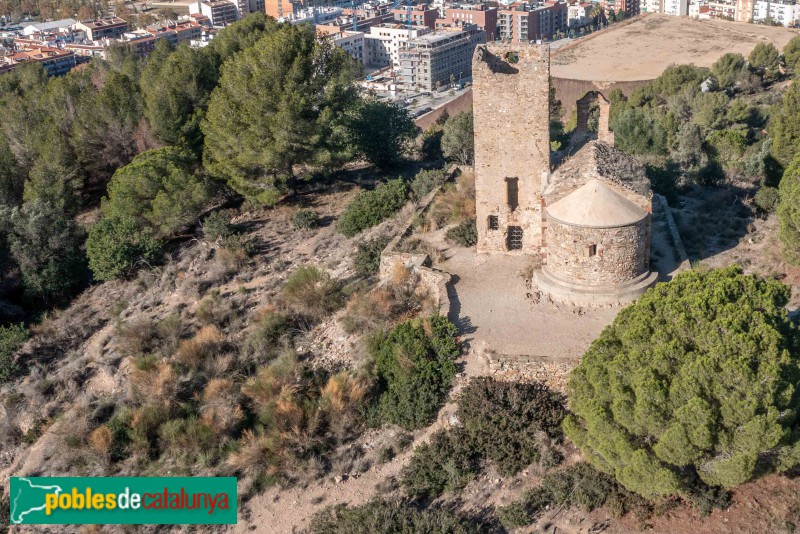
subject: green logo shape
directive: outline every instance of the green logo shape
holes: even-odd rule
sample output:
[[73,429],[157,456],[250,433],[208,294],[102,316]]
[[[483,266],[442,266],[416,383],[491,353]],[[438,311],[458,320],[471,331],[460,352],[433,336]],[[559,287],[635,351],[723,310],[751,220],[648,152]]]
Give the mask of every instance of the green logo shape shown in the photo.
[[235,524],[237,520],[237,479],[233,477],[11,477],[9,498],[11,524],[29,525],[34,524]]

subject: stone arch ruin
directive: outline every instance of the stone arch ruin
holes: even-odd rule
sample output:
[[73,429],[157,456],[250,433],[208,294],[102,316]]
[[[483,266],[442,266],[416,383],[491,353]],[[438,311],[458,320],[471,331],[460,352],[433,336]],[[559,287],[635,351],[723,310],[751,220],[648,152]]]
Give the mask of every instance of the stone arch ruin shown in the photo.
[[576,137],[585,138],[589,137],[591,113],[594,106],[596,105],[599,113],[596,131],[597,135],[597,140],[614,146],[614,135],[609,126],[610,104],[603,94],[597,91],[590,91],[576,102],[577,122],[574,134]]

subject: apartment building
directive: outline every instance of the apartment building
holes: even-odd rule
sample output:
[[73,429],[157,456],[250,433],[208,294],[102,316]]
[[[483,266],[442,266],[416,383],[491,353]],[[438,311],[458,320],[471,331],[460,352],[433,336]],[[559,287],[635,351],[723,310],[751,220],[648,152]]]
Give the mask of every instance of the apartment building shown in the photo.
[[[415,26],[425,26],[433,30],[436,28],[436,22],[439,13],[438,9],[430,8],[425,4],[412,6],[410,14],[411,24]],[[409,14],[407,7],[401,6],[391,11],[395,21],[408,24]]]
[[688,10],[689,0],[663,0],[663,9],[662,13],[664,14],[676,16],[688,16]]
[[333,38],[333,44],[338,47],[344,50],[360,64],[365,64],[365,51],[366,47],[365,42],[365,33],[358,31],[345,31]]
[[547,2],[540,6],[536,6],[532,4],[520,4],[510,9],[500,9],[498,17],[498,38],[517,43],[533,42],[539,40],[551,39],[556,32],[560,31],[565,32],[568,28],[568,5],[563,2]]
[[612,10],[617,14],[624,13],[626,18],[636,16],[642,12],[642,4],[647,0],[599,0],[599,5],[603,7],[607,16],[609,15]]
[[385,23],[370,28],[370,32],[365,35],[365,53],[364,62],[366,66],[378,68],[389,66],[398,66],[400,62],[399,53],[402,47],[409,39],[409,34],[412,39],[432,32],[427,26],[412,26],[409,32],[407,25],[396,23]]
[[737,0],[708,0],[708,14],[710,18],[717,18],[727,20],[735,20],[737,11]]
[[800,5],[796,4],[794,0],[756,0],[754,5],[753,22],[773,22],[787,27],[795,25],[800,19]]
[[37,62],[41,64],[48,75],[53,76],[61,76],[66,74],[77,65],[76,57],[73,52],[45,46],[31,47],[26,47],[19,48],[7,56],[0,56],[0,74],[7,72],[17,67],[18,65],[29,62]]
[[213,0],[204,2],[200,1],[190,4],[189,9],[190,14],[200,14],[207,17],[211,22],[212,26],[219,27],[223,27],[234,22],[239,19],[239,9],[237,4],[227,0]]
[[193,21],[185,21],[181,22],[177,22],[166,25],[157,24],[147,27],[146,32],[157,38],[166,38],[173,46],[178,46],[183,43],[200,40],[202,38],[203,28],[201,25]]
[[449,84],[451,79],[459,80],[472,75],[472,56],[477,45],[486,42],[486,33],[475,26],[432,32],[406,41],[400,51],[400,81],[408,87],[414,87],[420,90],[432,91]]
[[84,32],[88,40],[93,41],[99,41],[103,39],[119,39],[124,33],[128,31],[128,25],[126,21],[120,18],[114,17],[82,22],[78,22],[71,27],[75,30]]
[[587,2],[578,2],[576,1],[568,5],[567,12],[567,23],[569,28],[572,29],[579,28],[587,25],[592,22],[593,17],[591,15],[593,7],[591,3]]
[[437,29],[441,29],[445,26],[455,26],[461,24],[473,24],[486,33],[487,41],[494,41],[497,37],[498,11],[498,7],[491,7],[486,4],[465,4],[459,7],[450,7],[445,10],[445,18],[437,21]]

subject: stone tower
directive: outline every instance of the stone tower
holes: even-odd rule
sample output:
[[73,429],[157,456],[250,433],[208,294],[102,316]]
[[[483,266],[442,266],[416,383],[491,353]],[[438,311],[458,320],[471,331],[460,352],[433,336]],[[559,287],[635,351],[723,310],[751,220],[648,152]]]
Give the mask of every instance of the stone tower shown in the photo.
[[478,238],[477,250],[484,253],[539,254],[543,238],[541,192],[548,182],[550,173],[549,102],[549,47],[545,45],[491,43],[477,47],[473,60],[473,104],[475,140],[476,207]]

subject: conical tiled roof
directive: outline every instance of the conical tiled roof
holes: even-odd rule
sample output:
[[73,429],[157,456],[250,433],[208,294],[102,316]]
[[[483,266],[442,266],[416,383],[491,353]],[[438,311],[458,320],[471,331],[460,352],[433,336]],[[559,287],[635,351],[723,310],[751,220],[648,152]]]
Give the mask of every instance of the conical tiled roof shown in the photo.
[[604,228],[626,226],[639,222],[647,216],[647,212],[642,208],[598,180],[593,178],[587,183],[547,208],[548,217],[569,225],[576,226],[599,228]]

